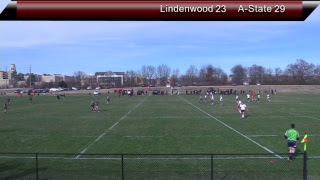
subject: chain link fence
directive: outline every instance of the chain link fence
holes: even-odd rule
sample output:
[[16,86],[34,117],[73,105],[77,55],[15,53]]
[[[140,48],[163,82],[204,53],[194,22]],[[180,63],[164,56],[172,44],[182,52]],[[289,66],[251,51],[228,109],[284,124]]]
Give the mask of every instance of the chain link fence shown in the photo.
[[128,180],[153,180],[162,179],[205,180],[218,180],[257,179],[261,180],[268,179],[291,179],[306,179],[306,158],[303,153],[297,153],[295,159],[291,162],[286,161],[288,154],[191,154],[80,154],[24,153],[0,153],[0,180],[13,179],[79,179]]

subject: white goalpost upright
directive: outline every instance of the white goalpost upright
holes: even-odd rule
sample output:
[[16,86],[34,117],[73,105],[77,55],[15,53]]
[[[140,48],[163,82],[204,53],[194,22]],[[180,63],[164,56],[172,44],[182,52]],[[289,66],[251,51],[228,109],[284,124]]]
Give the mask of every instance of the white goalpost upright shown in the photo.
[[174,88],[171,87],[171,95],[177,94],[178,96],[180,94],[179,90],[179,86],[178,89]]

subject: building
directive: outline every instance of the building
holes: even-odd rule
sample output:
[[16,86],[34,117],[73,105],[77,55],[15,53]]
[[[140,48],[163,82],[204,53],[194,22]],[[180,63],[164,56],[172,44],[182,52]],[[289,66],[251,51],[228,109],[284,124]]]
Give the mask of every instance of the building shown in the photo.
[[13,87],[15,85],[16,81],[16,79],[17,73],[15,64],[11,64],[10,66],[10,70],[6,71],[0,71],[0,87],[3,88]]
[[91,86],[97,86],[97,80],[95,75],[83,75],[81,78],[81,85],[82,87]]
[[42,75],[42,82],[47,83],[54,82],[54,83],[63,81],[63,79],[62,75],[56,75],[58,74],[53,75],[49,75],[45,74],[46,75]]
[[95,73],[96,79],[96,81],[98,85],[104,86],[121,87],[123,86],[124,77],[125,73],[123,72],[97,72]]
[[62,77],[64,82],[69,83],[70,82],[74,82],[75,81],[75,77],[74,76],[62,75],[60,76]]

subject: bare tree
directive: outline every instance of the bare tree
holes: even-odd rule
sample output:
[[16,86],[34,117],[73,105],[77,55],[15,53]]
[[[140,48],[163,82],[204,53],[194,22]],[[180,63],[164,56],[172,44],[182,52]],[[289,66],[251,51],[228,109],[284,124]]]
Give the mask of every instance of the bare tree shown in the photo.
[[73,75],[75,79],[75,83],[79,88],[82,87],[81,81],[83,76],[87,74],[86,73],[82,71],[78,70],[79,71],[75,71]]
[[170,79],[170,83],[172,86],[176,86],[174,85],[178,84],[179,80],[179,74],[180,76],[179,71],[179,69],[177,68],[176,70],[175,68],[172,72]]
[[294,84],[301,84],[301,85],[305,84],[309,84],[311,81],[313,73],[314,73],[315,65],[311,63],[306,62],[305,60],[299,59],[298,59],[296,63],[292,64],[290,64],[287,66],[286,73],[290,78]]
[[164,64],[160,65],[157,68],[157,77],[160,83],[160,85],[165,86],[168,82],[170,75],[171,71],[170,67]]
[[220,67],[218,68],[214,68],[213,71],[213,85],[226,85],[228,82],[228,76]]
[[139,85],[144,84],[145,80],[145,79],[144,75],[143,75],[141,70],[137,70],[136,73],[136,83]]
[[126,71],[125,76],[125,86],[136,86],[137,84],[137,76],[135,71],[131,70],[130,71]]
[[196,83],[199,84],[200,83],[202,85],[207,85],[206,81],[207,79],[207,70],[205,66],[202,66],[199,71],[199,82]]
[[273,82],[275,84],[281,84],[283,77],[283,70],[279,67],[278,67],[274,69]]
[[274,77],[273,79],[274,73],[272,72],[274,72],[272,68],[267,68],[264,70],[264,74],[261,81],[258,81],[266,85],[274,84]]
[[232,79],[233,83],[240,84],[241,84],[245,81],[247,80],[246,68],[243,66],[239,64],[237,65],[236,65],[231,69],[232,75]]
[[147,80],[149,85],[152,83],[152,79],[155,77],[155,73],[156,71],[154,66],[150,66],[150,65],[148,66],[143,66],[141,71],[144,76]]
[[313,84],[318,84],[319,86],[320,82],[320,65],[317,65],[314,70],[314,73]]
[[206,74],[205,75],[205,79],[206,85],[212,85],[214,84],[214,80],[215,68],[210,64],[206,66],[206,71],[205,69]]
[[262,83],[261,82],[263,81],[266,69],[262,66],[260,66],[255,64],[248,68],[248,71],[247,71],[250,78],[250,84]]
[[192,65],[190,65],[186,72],[186,81],[191,85],[193,85],[195,81],[198,76],[198,68],[197,70],[196,66]]

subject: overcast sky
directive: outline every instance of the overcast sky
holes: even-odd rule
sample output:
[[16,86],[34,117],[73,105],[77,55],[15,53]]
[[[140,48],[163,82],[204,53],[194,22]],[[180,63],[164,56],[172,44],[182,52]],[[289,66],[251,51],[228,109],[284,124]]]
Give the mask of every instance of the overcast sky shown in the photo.
[[107,22],[96,22],[22,21],[0,21],[0,69],[4,70],[12,64],[16,64],[18,72],[27,73],[31,64],[32,72],[40,74],[47,73],[72,75],[74,71],[81,70],[89,74],[99,71],[112,71],[117,72],[129,70],[139,70],[144,65],[157,66],[161,64],[166,64],[172,69],[179,69],[183,74],[190,65],[195,65],[198,69],[207,64],[211,64],[215,67],[221,67],[228,75],[232,67],[237,64],[241,64],[247,67],[255,64],[270,68],[278,67],[285,69],[287,64],[294,63],[298,59],[303,59],[310,63],[320,64],[320,8],[318,7],[305,22]]

